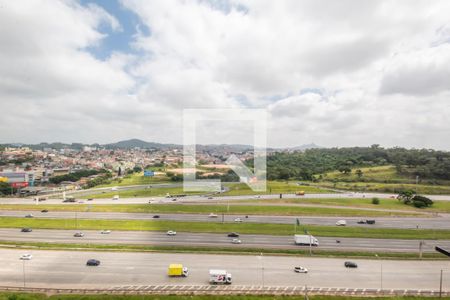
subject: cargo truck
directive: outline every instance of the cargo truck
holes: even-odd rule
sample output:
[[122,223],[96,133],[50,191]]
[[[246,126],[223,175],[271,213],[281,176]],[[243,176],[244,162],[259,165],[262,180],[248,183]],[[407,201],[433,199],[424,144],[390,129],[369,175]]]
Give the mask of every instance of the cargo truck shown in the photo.
[[232,275],[225,270],[209,270],[210,278],[209,282],[212,284],[231,284],[232,282]]
[[173,277],[187,277],[189,273],[187,267],[183,267],[183,265],[181,264],[170,264],[168,270],[168,276]]
[[307,245],[318,246],[319,244],[319,242],[314,236],[310,235],[294,235],[294,240],[296,245]]

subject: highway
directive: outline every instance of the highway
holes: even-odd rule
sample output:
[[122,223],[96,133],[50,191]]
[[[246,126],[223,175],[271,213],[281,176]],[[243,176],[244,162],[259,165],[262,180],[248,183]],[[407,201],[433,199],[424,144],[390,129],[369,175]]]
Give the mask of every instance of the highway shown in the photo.
[[[385,217],[369,218],[377,221],[374,225],[364,224],[358,224],[357,221],[367,218],[353,217],[317,217],[295,216],[280,216],[248,215],[248,219],[243,215],[223,215],[224,222],[234,222],[235,218],[240,218],[243,222],[258,223],[291,224],[295,224],[297,217],[301,224],[312,225],[321,225],[334,226],[337,221],[343,219],[347,220],[347,226],[370,228],[388,228],[419,229],[450,229],[450,217],[447,213],[437,217],[431,217],[425,218],[411,217],[393,218]],[[211,218],[206,214],[171,214],[149,213],[132,213],[110,212],[82,212],[52,211],[45,213],[41,213],[40,210],[32,211],[0,211],[0,217],[23,217],[31,212],[35,218],[68,219],[87,219],[132,220],[160,220],[183,221],[210,222],[222,222],[222,214],[218,215],[217,218]],[[159,219],[152,218],[155,214],[160,215]]]
[[[0,286],[16,286],[62,288],[103,288],[128,285],[208,285],[209,269],[226,269],[233,277],[233,285],[258,286],[296,286],[321,287],[366,288],[379,289],[382,285],[384,289],[431,289],[435,290],[439,288],[440,269],[444,269],[443,286],[444,291],[450,289],[450,267],[448,262],[440,261],[405,261],[383,260],[351,260],[358,264],[358,269],[345,269],[344,264],[345,259],[297,257],[220,255],[186,254],[99,252],[23,250],[1,249],[0,254],[0,263],[2,267],[0,274]],[[186,278],[169,278],[166,274],[169,263],[182,263],[190,269],[190,276]],[[293,272],[293,267],[300,265],[310,270],[308,274],[298,274]],[[85,265],[87,260],[93,258],[101,260],[99,267],[89,267]],[[33,254],[33,258],[28,261],[19,261],[19,256],[25,253]]]
[[[101,234],[100,231],[89,231],[83,230],[84,237],[77,238],[73,236],[76,230],[57,230],[35,229],[31,232],[27,233],[23,233],[17,228],[4,228],[0,230],[0,241],[31,242],[66,243],[105,244],[125,244],[169,246],[202,246],[248,248],[285,249],[304,249],[308,250],[310,246],[299,246],[294,244],[293,236],[279,236],[242,234],[240,237],[242,244],[232,244],[231,239],[224,233],[219,234],[207,233],[196,233],[178,232],[176,236],[167,236],[164,232],[141,231],[113,231],[109,234]],[[378,239],[356,238],[338,238],[342,242],[336,243],[336,238],[332,237],[318,237],[320,245],[317,249],[326,250],[359,251],[378,252],[419,252],[419,240]],[[433,252],[436,245],[450,248],[450,240],[426,240],[422,250],[425,252]],[[168,230],[171,228],[161,228],[162,231]]]

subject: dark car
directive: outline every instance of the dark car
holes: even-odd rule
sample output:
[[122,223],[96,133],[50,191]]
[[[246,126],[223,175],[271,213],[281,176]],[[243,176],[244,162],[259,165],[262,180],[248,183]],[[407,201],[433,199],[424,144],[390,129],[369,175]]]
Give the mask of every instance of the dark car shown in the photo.
[[365,224],[368,222],[365,220],[361,220],[357,221],[357,224]]
[[154,215],[153,218],[160,218],[160,216],[158,215]]
[[76,232],[74,235],[74,237],[83,237],[84,235],[84,233],[80,232]]
[[374,220],[366,220],[367,225],[368,224],[372,224],[370,225],[375,224],[376,221]]
[[32,229],[30,228],[23,228],[22,227],[21,232],[32,232]]
[[88,198],[87,201],[93,201],[93,198]]
[[89,259],[86,264],[88,266],[96,266],[100,265],[100,261],[96,259]]
[[232,232],[228,234],[228,237],[239,237],[239,234],[235,232]]
[[350,261],[346,261],[344,264],[346,268],[356,268],[358,267],[356,263]]
[[64,203],[72,203],[77,201],[74,199],[67,199],[62,201]]
[[41,213],[47,213],[49,211],[46,209],[42,210],[41,209]]

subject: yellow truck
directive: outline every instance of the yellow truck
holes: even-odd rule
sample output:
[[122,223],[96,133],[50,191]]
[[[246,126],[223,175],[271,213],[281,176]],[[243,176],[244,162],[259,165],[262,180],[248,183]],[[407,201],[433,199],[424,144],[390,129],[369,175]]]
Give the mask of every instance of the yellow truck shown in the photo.
[[305,192],[304,191],[298,191],[295,193],[297,196],[301,196],[305,195]]
[[168,276],[171,277],[187,277],[189,273],[187,267],[183,267],[183,265],[181,264],[170,264],[168,270]]

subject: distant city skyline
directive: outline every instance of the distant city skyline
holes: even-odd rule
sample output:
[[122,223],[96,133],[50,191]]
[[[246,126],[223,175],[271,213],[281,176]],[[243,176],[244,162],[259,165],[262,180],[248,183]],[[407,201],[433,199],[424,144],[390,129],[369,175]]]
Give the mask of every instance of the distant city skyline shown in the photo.
[[[450,1],[362,1],[358,0],[330,1],[209,0],[199,1],[94,0],[16,1],[0,0],[0,129],[0,144],[9,143],[72,142],[105,144],[135,138],[150,142],[182,144],[182,111],[188,108],[262,108],[268,111],[268,147],[292,147],[313,143],[325,147],[367,146],[378,144],[384,147],[429,148],[450,151],[450,84]],[[199,144],[251,144],[252,128],[243,123],[199,124]]]

